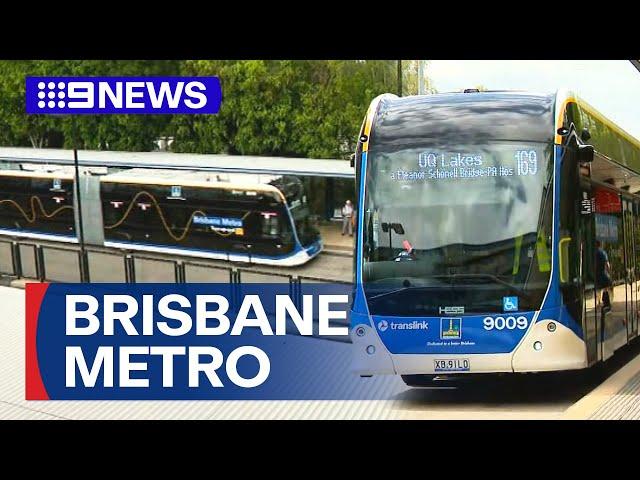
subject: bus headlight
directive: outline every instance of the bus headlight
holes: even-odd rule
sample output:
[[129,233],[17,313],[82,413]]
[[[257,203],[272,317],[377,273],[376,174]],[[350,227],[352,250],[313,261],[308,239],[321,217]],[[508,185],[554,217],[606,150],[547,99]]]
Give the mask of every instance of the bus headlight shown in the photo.
[[557,327],[556,326],[555,322],[549,322],[547,325],[547,330],[550,332],[555,332]]
[[542,342],[538,341],[535,341],[533,345],[534,350],[538,351],[542,350],[543,347]]
[[362,337],[365,335],[365,331],[364,327],[361,326],[357,328],[355,332],[357,336]]
[[373,355],[374,354],[376,350],[375,346],[371,345],[370,345],[366,347],[366,351],[369,355]]

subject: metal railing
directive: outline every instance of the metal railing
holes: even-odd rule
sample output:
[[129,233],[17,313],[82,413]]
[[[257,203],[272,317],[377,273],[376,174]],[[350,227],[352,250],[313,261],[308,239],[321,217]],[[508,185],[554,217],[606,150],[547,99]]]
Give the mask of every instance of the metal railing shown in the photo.
[[[78,244],[63,245],[30,239],[8,238],[0,236],[0,275],[51,282],[80,282],[82,277],[83,254],[87,271],[85,274],[88,281],[100,283],[142,283],[146,282],[171,283],[213,283],[228,284],[231,289],[230,302],[233,308],[239,308],[244,286],[259,283],[266,283],[288,285],[287,289],[297,308],[302,312],[304,287],[319,283],[348,284],[350,282],[323,279],[319,277],[283,273],[234,265],[229,267],[210,263],[204,260],[158,254],[140,253],[103,247],[87,246],[83,251]],[[348,326],[348,321],[332,320],[331,324],[338,326]],[[333,341],[350,342],[349,338],[336,338],[322,337]]]
[[202,259],[172,255],[142,253],[96,246],[85,246],[84,253],[78,244],[58,244],[51,242],[0,236],[0,274],[6,276],[52,282],[82,282],[82,263],[87,266],[87,281],[98,283],[227,283],[231,284],[264,283],[275,283],[288,284],[292,295],[298,299],[301,284],[326,283],[335,283],[348,284],[349,282],[324,279],[311,276],[290,274],[263,269],[236,265],[224,266]]
[[[0,276],[50,282],[132,283],[216,283],[230,285],[232,295],[231,302],[236,307],[242,296],[243,286],[258,283],[280,284],[288,291],[298,308],[302,309],[303,285],[317,283],[349,283],[281,271],[248,263],[232,262],[239,257],[232,252],[226,254],[227,265],[220,261],[181,255],[134,251],[124,248],[113,248],[102,246],[104,242],[102,213],[95,219],[88,213],[89,209],[81,210],[81,199],[85,206],[95,199],[91,195],[97,187],[91,175],[81,175],[78,166],[111,169],[115,167],[158,167],[179,170],[186,169],[183,163],[154,164],[135,158],[121,162],[87,161],[80,162],[73,171],[75,204],[73,232],[77,235],[78,243],[68,243],[14,235],[6,230],[0,235]],[[70,158],[49,158],[49,151],[41,158],[0,158],[0,169],[9,166],[8,170],[23,170],[24,162],[32,170],[34,163],[47,172],[52,165],[67,167],[74,164]],[[236,253],[245,253],[251,261],[252,246],[238,245]],[[206,166],[197,165],[195,170],[209,170]],[[34,150],[34,154],[46,153]]]

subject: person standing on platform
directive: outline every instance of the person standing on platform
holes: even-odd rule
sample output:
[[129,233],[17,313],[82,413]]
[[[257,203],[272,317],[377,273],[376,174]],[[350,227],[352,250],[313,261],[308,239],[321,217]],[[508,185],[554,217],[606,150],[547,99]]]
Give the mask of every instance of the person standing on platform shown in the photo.
[[342,217],[342,233],[343,237],[347,232],[351,236],[353,236],[353,226],[352,219],[354,211],[352,204],[350,200],[346,200],[346,201],[341,211]]

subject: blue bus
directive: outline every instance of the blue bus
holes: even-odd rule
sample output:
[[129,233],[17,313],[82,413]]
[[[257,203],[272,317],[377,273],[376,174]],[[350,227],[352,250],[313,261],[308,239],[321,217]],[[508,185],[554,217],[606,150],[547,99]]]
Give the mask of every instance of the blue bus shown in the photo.
[[353,368],[359,375],[399,374],[408,385],[427,385],[436,377],[478,374],[554,371],[584,369],[607,359],[638,335],[640,243],[640,142],[571,92],[561,91],[551,94],[467,91],[460,93],[402,97],[386,94],[373,99],[362,126],[355,157],[356,168],[358,220],[354,260],[355,291],[351,314],[351,336],[355,345]]
[[[140,168],[130,168],[110,173],[105,168],[96,172],[87,170],[80,178],[83,218],[92,220],[84,224],[85,241],[90,244],[120,249],[288,267],[305,264],[320,253],[323,245],[318,231],[312,223],[304,185],[298,177],[285,175],[252,174]],[[26,238],[71,243],[78,243],[78,208],[73,167],[48,166],[44,169],[30,164],[20,164],[19,168],[0,168],[0,236]]]

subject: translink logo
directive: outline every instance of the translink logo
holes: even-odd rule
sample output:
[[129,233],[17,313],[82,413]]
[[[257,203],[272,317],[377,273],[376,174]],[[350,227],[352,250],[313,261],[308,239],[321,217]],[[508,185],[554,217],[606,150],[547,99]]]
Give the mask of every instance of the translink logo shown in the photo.
[[409,322],[390,322],[390,323],[385,320],[378,321],[378,329],[383,332],[390,328],[393,330],[428,330],[429,326],[428,322],[425,320],[420,321],[416,320]]

